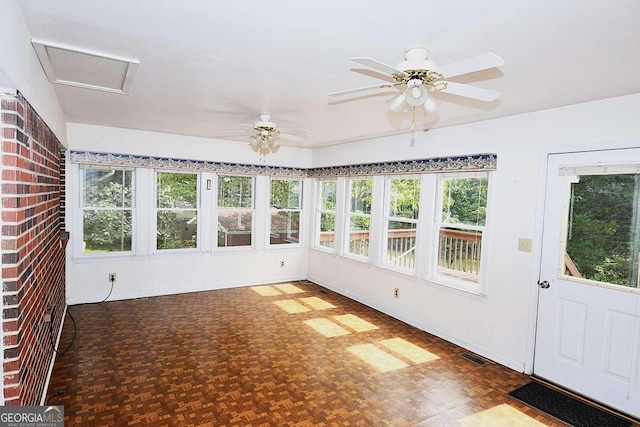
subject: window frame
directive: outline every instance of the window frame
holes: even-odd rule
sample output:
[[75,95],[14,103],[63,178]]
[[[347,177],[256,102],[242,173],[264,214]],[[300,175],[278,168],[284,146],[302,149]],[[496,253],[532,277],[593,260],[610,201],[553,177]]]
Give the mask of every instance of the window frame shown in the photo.
[[[420,213],[422,210],[422,179],[421,175],[415,174],[410,174],[406,175],[385,175],[384,188],[384,196],[381,226],[381,231],[380,266],[383,268],[410,275],[415,275],[419,261],[418,257],[419,251],[421,226],[420,225]],[[388,250],[389,222],[395,222],[415,223],[415,241],[413,249],[414,255],[414,266],[411,268],[400,266],[392,263],[387,260]],[[417,218],[409,218],[396,216],[392,216],[390,211],[391,207],[391,189],[392,181],[397,179],[414,179],[418,181],[419,188],[418,191],[418,214]]]
[[[342,256],[362,262],[370,262],[372,249],[372,231],[375,230],[374,225],[374,214],[375,181],[373,176],[357,176],[346,178],[344,187],[345,195],[345,200],[343,216],[343,226],[344,234],[342,240]],[[351,219],[353,217],[367,218],[369,221],[367,255],[362,255],[351,252],[350,247]],[[352,185],[354,181],[360,181],[367,180],[371,182],[371,202],[370,211],[368,214],[353,212],[351,211],[352,201]]]
[[[486,280],[488,263],[490,219],[491,193],[491,184],[493,171],[472,172],[442,173],[436,175],[436,186],[433,217],[431,221],[430,255],[425,279],[441,285],[481,295],[486,295]],[[442,227],[481,232],[481,241],[479,270],[476,281],[465,280],[454,276],[438,273],[438,261],[440,249],[440,231]],[[477,178],[487,178],[487,191],[485,211],[485,226],[457,223],[453,224],[442,222],[442,217],[444,185],[444,180],[454,179]]]
[[[213,216],[212,231],[213,249],[223,251],[232,251],[253,250],[256,245],[255,231],[256,217],[256,176],[252,175],[230,174],[216,174],[216,183],[214,196],[215,212]],[[250,233],[251,244],[247,245],[221,246],[218,243],[218,231],[220,210],[221,211],[251,212],[251,235]],[[251,183],[251,207],[223,207],[219,206],[219,197],[220,181],[226,177],[236,177],[249,178]]]
[[[267,206],[266,223],[266,229],[265,248],[270,249],[301,248],[303,243],[302,241],[304,230],[304,205],[303,201],[304,193],[304,179],[300,177],[286,177],[268,176],[268,185],[266,201]],[[298,212],[298,241],[285,243],[271,243],[272,230],[271,229],[273,212]],[[294,181],[299,183],[298,208],[292,208],[288,207],[284,208],[279,208],[272,206],[272,181]],[[292,235],[289,232],[288,236]]]
[[[316,180],[316,186],[317,190],[316,199],[314,234],[313,248],[329,253],[336,253],[336,247],[339,239],[338,232],[338,196],[339,190],[337,178],[324,178]],[[322,214],[330,214],[334,215],[334,234],[333,247],[324,246],[320,244],[322,219]],[[324,199],[323,184],[327,182],[333,182],[335,186],[335,207],[333,210],[323,209],[323,201]]]
[[[102,165],[83,164],[77,166],[78,198],[78,232],[77,257],[82,258],[116,257],[131,256],[136,253],[137,239],[137,233],[138,233],[136,221],[137,216],[136,211],[137,202],[136,187],[136,168],[106,166]],[[127,251],[85,252],[84,247],[85,236],[84,231],[84,212],[88,210],[111,211],[130,211],[131,219],[131,250]],[[85,206],[85,180],[84,178],[85,170],[103,170],[108,171],[115,170],[127,172],[131,172],[131,205],[128,207],[93,207]]]
[[[200,251],[202,247],[202,227],[201,223],[202,211],[202,198],[201,189],[202,173],[195,171],[189,171],[162,169],[153,169],[152,180],[151,184],[153,188],[152,193],[151,217],[150,232],[150,252],[155,255],[162,254],[191,253]],[[168,211],[196,211],[196,246],[192,248],[181,248],[159,249],[157,246],[157,220],[159,210]],[[196,197],[196,208],[158,208],[158,176],[163,173],[196,175],[196,187],[195,191]]]

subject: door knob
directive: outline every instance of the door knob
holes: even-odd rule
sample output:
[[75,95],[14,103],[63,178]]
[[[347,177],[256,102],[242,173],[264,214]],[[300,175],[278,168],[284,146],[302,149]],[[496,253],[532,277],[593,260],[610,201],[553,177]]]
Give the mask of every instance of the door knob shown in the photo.
[[550,283],[547,281],[543,281],[538,283],[541,289],[546,289],[550,287]]

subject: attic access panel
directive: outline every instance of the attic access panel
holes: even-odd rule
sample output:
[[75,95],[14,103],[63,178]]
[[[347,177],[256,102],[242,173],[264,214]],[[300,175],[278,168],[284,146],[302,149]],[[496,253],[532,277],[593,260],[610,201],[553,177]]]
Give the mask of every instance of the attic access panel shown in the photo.
[[81,50],[67,46],[32,40],[35,51],[49,81],[53,83],[121,94],[128,94],[140,61]]

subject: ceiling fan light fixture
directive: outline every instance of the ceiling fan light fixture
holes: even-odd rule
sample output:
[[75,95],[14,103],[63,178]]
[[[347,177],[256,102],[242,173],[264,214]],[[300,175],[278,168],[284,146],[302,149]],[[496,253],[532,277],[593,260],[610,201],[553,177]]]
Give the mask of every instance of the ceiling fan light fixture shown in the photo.
[[396,114],[400,114],[404,109],[406,106],[406,94],[403,92],[394,97],[387,101],[387,104],[390,110]]
[[423,105],[422,105],[424,113],[424,114],[428,114],[432,113],[437,109],[437,105],[435,101],[431,96],[427,96]]
[[407,83],[406,98],[406,102],[410,105],[415,107],[420,106],[424,104],[428,97],[428,90],[425,85],[424,86],[420,80],[412,80]]

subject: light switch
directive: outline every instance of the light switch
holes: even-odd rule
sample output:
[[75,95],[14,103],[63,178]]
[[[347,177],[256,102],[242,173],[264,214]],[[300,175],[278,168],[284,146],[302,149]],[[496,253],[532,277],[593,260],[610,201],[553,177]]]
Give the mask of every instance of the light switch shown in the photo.
[[527,252],[531,252],[532,250],[532,239],[523,238],[519,238],[518,241],[518,251]]

